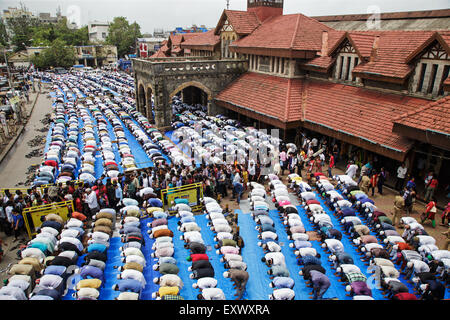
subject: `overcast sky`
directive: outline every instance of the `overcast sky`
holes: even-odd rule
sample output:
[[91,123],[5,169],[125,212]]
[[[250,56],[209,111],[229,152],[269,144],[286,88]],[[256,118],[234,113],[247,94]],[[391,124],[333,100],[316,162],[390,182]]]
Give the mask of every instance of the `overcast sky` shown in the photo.
[[[155,28],[162,28],[167,31],[179,27],[185,28],[195,24],[199,26],[204,25],[209,28],[215,26],[222,12],[226,7],[226,0],[24,0],[20,1],[0,0],[0,10],[10,7],[19,7],[21,1],[32,13],[49,12],[54,16],[59,5],[63,14],[83,25],[95,20],[109,22],[116,16],[124,16],[131,22],[136,21],[141,27],[141,33],[153,33]],[[450,8],[450,0],[319,0],[285,0],[284,14],[301,13],[311,16],[367,13],[377,7],[382,12],[411,11],[446,9]],[[247,0],[230,0],[230,10],[246,10]]]

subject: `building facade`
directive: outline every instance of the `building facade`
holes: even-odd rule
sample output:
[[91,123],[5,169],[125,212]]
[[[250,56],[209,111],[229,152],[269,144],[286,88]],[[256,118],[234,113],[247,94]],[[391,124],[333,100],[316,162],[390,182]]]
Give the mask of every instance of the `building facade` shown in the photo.
[[105,22],[93,21],[95,22],[90,22],[88,25],[89,41],[96,43],[101,43],[105,41],[109,33],[109,23]]
[[[450,181],[450,128],[450,112],[448,103],[450,56],[450,9],[418,13],[381,14],[380,29],[364,29],[360,17],[320,17],[316,19],[300,14],[283,14],[283,0],[247,0],[247,11],[224,10],[213,32],[178,42],[184,57],[199,57],[230,61],[248,61],[248,69],[236,79],[222,88],[212,99],[215,106],[220,110],[258,128],[279,128],[283,139],[297,143],[302,131],[327,137],[332,144],[338,144],[342,156],[363,164],[369,161],[385,166],[395,176],[396,169],[401,162],[406,163],[410,173],[433,171],[444,181]],[[439,114],[447,125],[437,129],[431,115],[441,108],[447,111]],[[425,129],[417,126],[412,113],[424,122]],[[166,50],[171,48],[175,39],[169,39]],[[403,26],[414,26],[414,30]],[[421,114],[429,114],[427,119]]]
[[[91,67],[101,67],[108,64],[116,63],[118,59],[117,51],[117,47],[112,45],[89,45],[85,46],[74,46],[75,57],[76,59],[75,64],[80,64]],[[40,54],[46,47],[27,47],[26,55],[27,55],[29,61],[35,56]]]

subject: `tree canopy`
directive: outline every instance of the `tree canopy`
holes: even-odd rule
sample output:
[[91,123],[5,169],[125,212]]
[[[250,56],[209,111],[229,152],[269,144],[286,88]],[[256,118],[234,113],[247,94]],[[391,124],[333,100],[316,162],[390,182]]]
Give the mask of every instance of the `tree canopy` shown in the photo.
[[75,55],[75,51],[73,46],[67,46],[63,40],[59,39],[55,39],[49,47],[45,49],[38,55],[32,58],[32,62],[36,67],[45,69],[52,67],[63,67],[68,68],[72,66],[75,62],[76,57]]
[[117,46],[118,57],[123,57],[127,54],[134,53],[136,50],[136,39],[141,36],[140,25],[134,21],[131,25],[125,17],[115,17],[113,21],[109,26],[109,33],[106,39],[106,43]]
[[63,18],[55,24],[48,23],[39,25],[33,28],[33,40],[32,42],[33,46],[50,46],[54,40],[58,39],[64,41],[68,45],[74,46],[87,45],[89,42],[88,28],[89,27],[85,26],[79,29],[71,29],[67,27],[67,18]]

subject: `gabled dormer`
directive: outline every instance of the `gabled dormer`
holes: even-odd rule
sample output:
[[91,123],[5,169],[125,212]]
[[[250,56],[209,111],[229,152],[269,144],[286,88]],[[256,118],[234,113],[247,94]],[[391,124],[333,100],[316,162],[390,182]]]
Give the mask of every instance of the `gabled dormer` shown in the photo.
[[353,75],[352,71],[359,63],[364,62],[364,58],[358,49],[355,43],[348,33],[345,33],[341,40],[336,43],[334,47],[332,47],[328,53],[329,56],[332,57],[335,62],[332,72],[332,78],[339,81],[346,81],[350,82],[357,81],[357,78]]
[[414,74],[410,82],[410,90],[412,93],[419,94],[431,97],[435,97],[444,95],[444,81],[448,78],[450,69],[450,49],[448,44],[437,31],[436,33],[408,56],[405,62],[414,66]]
[[230,52],[229,47],[231,43],[253,32],[261,23],[255,13],[244,11],[224,10],[215,29],[214,34],[220,36],[221,44],[221,57],[226,59],[238,57],[236,53]]

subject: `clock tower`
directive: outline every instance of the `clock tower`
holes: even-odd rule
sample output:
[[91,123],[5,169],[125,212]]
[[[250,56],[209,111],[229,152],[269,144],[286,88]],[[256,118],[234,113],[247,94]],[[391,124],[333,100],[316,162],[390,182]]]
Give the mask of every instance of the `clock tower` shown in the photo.
[[284,0],[247,0],[247,12],[255,12],[261,22],[267,19],[275,16],[279,16],[283,14],[283,8]]

